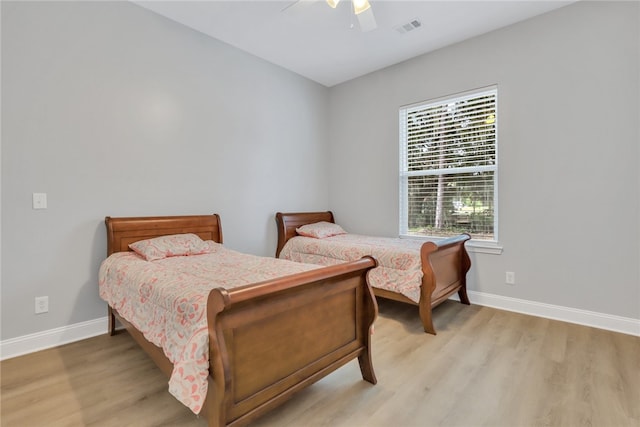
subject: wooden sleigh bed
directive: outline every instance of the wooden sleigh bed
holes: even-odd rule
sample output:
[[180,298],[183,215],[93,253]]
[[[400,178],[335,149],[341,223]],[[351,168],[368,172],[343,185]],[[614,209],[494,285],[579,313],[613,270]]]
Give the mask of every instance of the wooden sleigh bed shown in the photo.
[[[366,279],[367,272],[377,264],[370,256],[348,264],[326,268],[318,268],[300,273],[227,290],[220,288],[211,290],[207,298],[206,316],[208,325],[209,361],[208,390],[200,415],[206,417],[209,426],[244,425],[285,401],[294,393],[322,378],[353,359],[358,359],[363,379],[375,385],[376,381],[371,358],[371,327],[377,315],[377,304]],[[193,233],[206,240],[223,243],[219,215],[193,216],[106,218],[108,255],[129,251],[129,244],[154,237],[186,233]],[[173,365],[161,348],[153,344],[109,305],[109,334],[115,334],[117,319],[167,376],[171,376]]]
[[[423,274],[418,303],[399,293],[373,287],[373,291],[376,296],[419,306],[419,313],[425,332],[436,335],[432,317],[432,308],[438,305],[457,292],[461,303],[470,305],[466,290],[466,275],[472,265],[464,244],[471,237],[467,234],[460,235],[434,242],[426,242],[420,246],[421,269]],[[334,223],[334,217],[331,211],[326,212],[276,213],[276,220],[278,231],[278,239],[276,257],[279,257],[286,243],[292,238],[298,235],[296,229],[304,225],[317,223],[323,221]]]

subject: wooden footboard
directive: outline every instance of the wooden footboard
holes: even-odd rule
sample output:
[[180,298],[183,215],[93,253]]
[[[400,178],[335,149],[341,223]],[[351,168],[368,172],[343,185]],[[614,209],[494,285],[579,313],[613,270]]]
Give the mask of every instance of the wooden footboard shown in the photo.
[[366,271],[375,266],[375,261],[368,257],[356,262],[311,271],[229,291],[218,289],[211,292],[208,301],[208,316],[213,387],[207,398],[207,417],[211,426],[234,425],[244,424],[283,402],[299,390],[315,382],[354,358],[358,358],[363,378],[375,385],[376,379],[371,361],[370,329],[377,315],[377,305],[365,277]]
[[[243,425],[283,402],[296,392],[320,379],[353,359],[358,359],[363,379],[375,385],[376,381],[371,358],[371,329],[377,314],[376,300],[366,278],[367,272],[377,264],[371,256],[350,263],[317,269],[228,290],[217,288],[209,293],[207,307],[209,338],[209,363],[208,392],[201,414],[206,417],[209,426]],[[222,233],[218,215],[179,217],[107,218],[108,254],[128,250],[128,243],[161,235],[195,232],[205,238],[222,241]],[[117,318],[166,375],[170,376],[174,367],[160,348],[147,341],[141,333],[109,306],[110,332],[114,331]]]
[[[419,303],[417,304],[425,332],[436,335],[432,319],[432,308],[441,303],[457,292],[459,296],[461,303],[470,304],[466,290],[466,275],[470,268],[471,262],[465,247],[465,242],[471,238],[467,233],[434,242],[426,242],[422,245],[420,254],[423,274]],[[300,226],[321,221],[334,222],[334,215],[329,211],[324,212],[276,213],[276,220],[278,231],[278,242],[275,256],[278,256],[289,239],[297,235],[295,230]],[[416,305],[414,301],[399,293],[373,287],[373,291],[376,296]]]
[[441,303],[457,292],[461,303],[470,305],[466,290],[466,275],[470,268],[471,263],[464,244],[471,237],[467,234],[447,238],[438,242],[425,242],[421,248],[421,255],[423,275],[419,308],[421,318],[425,332],[436,335],[432,320],[432,308]]

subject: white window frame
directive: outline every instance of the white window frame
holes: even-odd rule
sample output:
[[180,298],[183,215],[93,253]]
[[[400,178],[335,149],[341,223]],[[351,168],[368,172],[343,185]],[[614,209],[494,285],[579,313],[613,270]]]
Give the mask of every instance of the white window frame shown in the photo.
[[[440,237],[412,234],[408,234],[408,177],[416,173],[408,171],[407,134],[407,114],[418,109],[426,109],[432,106],[453,103],[484,96],[491,95],[495,96],[495,121],[496,125],[495,144],[495,164],[491,166],[483,166],[454,169],[446,169],[448,174],[454,173],[492,170],[493,174],[493,206],[494,212],[493,239],[473,239],[469,246],[477,251],[496,254],[501,253],[502,249],[498,244],[498,89],[496,85],[466,92],[399,107],[399,144],[400,148],[399,183],[399,221],[399,233],[400,237],[424,240],[437,240],[442,238]],[[442,174],[443,170],[425,171],[424,175],[433,175]]]

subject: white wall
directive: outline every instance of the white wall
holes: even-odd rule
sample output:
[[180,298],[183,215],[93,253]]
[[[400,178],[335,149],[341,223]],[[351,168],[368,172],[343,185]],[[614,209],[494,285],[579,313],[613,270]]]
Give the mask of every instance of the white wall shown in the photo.
[[[3,340],[104,317],[107,309],[97,293],[97,270],[106,253],[104,216],[124,216],[221,213],[226,246],[246,252],[273,256],[276,244],[275,211],[325,209],[328,204],[328,185],[325,180],[328,89],[127,2],[2,2],[2,335]],[[50,296],[50,312],[34,316],[34,296]],[[32,210],[32,192],[48,193],[48,210]]]
[[[581,2],[330,88],[330,205],[339,223],[354,232],[393,236],[398,234],[398,107],[497,83],[499,94],[499,240],[504,249],[502,255],[474,254],[469,286],[473,291],[640,320],[640,264],[639,83],[639,5],[635,2],[588,2]],[[505,271],[516,272],[516,286],[504,285]]]

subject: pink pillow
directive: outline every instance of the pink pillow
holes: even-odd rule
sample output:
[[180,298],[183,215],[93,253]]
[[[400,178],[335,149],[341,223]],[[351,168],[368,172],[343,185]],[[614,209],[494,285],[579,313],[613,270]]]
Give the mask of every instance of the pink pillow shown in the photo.
[[180,234],[161,236],[160,237],[134,242],[128,247],[148,261],[152,261],[174,256],[183,256],[194,255],[212,252],[212,246],[203,240],[197,235],[189,233],[190,234]]
[[323,238],[332,236],[337,235],[346,234],[346,231],[338,225],[334,223],[322,221],[323,222],[319,222],[302,226],[296,229],[296,232],[300,235],[308,237],[319,238]]

